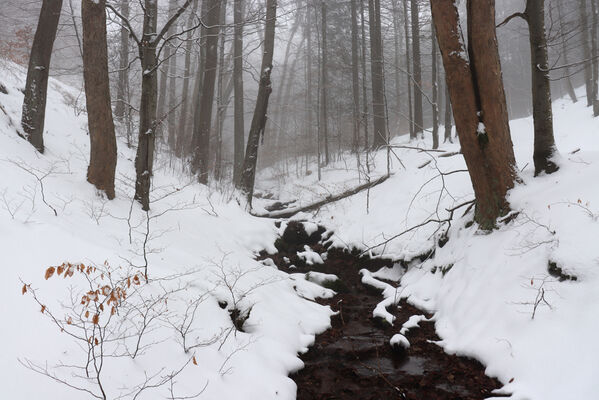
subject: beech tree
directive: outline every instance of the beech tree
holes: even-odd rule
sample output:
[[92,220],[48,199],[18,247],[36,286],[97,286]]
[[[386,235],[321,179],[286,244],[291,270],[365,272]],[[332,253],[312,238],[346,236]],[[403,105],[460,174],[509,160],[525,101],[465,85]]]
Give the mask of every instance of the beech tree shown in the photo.
[[263,51],[260,80],[258,93],[253,117],[248,138],[242,175],[238,187],[245,196],[249,207],[251,206],[254,188],[255,177],[260,137],[263,135],[266,123],[269,97],[272,91],[272,85],[271,78],[274,49],[277,4],[277,0],[266,0],[266,17],[264,35]]
[[63,0],[43,0],[37,27],[32,46],[29,60],[22,112],[21,124],[23,128],[25,137],[41,154],[45,151],[43,137],[47,92],[50,64],[54,42],[55,41]]
[[495,31],[495,0],[467,1],[468,41],[468,49],[464,45],[461,34],[460,20],[456,0],[431,0],[432,15],[438,41],[446,73],[446,82],[450,95],[456,127],[474,190],[476,202],[475,220],[482,229],[493,229],[498,217],[508,212],[509,208],[506,198],[507,191],[513,187],[516,175],[515,162],[509,128],[508,117]]
[[106,24],[106,0],[82,0],[83,42],[83,60],[86,103],[90,141],[90,162],[87,173],[87,180],[101,190],[105,192],[108,199],[113,199],[115,195],[114,183],[117,158],[117,150],[114,124],[112,114],[108,69],[107,39]]

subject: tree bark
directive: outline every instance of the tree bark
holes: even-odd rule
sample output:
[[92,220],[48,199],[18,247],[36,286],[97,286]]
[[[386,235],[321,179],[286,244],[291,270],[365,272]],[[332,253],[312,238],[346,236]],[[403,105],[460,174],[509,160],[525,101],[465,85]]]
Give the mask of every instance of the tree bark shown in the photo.
[[266,18],[264,36],[263,52],[260,83],[253,117],[248,139],[242,175],[240,181],[239,188],[246,197],[248,207],[251,207],[254,187],[260,137],[263,135],[267,117],[268,103],[272,88],[271,77],[274,48],[277,4],[277,0],[266,0]]
[[86,101],[90,142],[90,162],[87,173],[87,180],[101,190],[105,192],[108,199],[113,199],[115,195],[114,181],[117,158],[117,149],[114,124],[112,114],[108,68],[107,40],[106,23],[106,0],[82,0],[83,44],[83,63]]
[[234,50],[233,72],[234,86],[234,179],[234,183],[238,184],[241,174],[243,163],[245,138],[244,117],[244,95],[243,72],[243,0],[234,0],[234,40],[233,44]]
[[[169,72],[171,71],[172,61],[174,57],[173,52],[174,47],[171,43],[167,43],[164,49],[164,55],[161,62],[160,75],[160,80],[158,94],[157,116],[159,123],[157,127],[158,131],[163,135],[166,130],[167,137],[161,137],[168,140],[170,136],[169,131],[168,133],[169,124],[166,124],[167,129],[164,129],[165,124],[161,121],[170,119],[170,110],[167,110],[167,106],[169,95],[168,87],[169,79]],[[176,11],[177,4],[175,0],[169,0],[168,20],[169,18],[170,20]],[[172,34],[172,29],[167,33],[167,37]]]
[[475,6],[471,0],[467,3],[468,15],[469,60],[460,34],[459,17],[455,1],[439,0],[431,0],[432,15],[443,60],[456,124],[464,157],[469,171],[476,198],[475,220],[482,229],[493,229],[498,217],[508,212],[509,208],[506,198],[507,191],[512,188],[516,177],[515,162],[510,134],[495,31],[495,8],[494,0],[478,0]]
[[534,133],[534,155],[535,175],[544,172],[548,174],[558,171],[558,166],[551,160],[557,151],[554,138],[551,95],[545,23],[545,0],[527,0],[525,14],[529,29],[529,37],[531,56],[532,93],[533,109]]
[[358,36],[358,28],[356,0],[350,0],[351,24],[351,35],[352,41],[351,45],[352,67],[352,85],[353,107],[353,122],[352,126],[353,130],[352,135],[352,151],[358,154],[360,122],[360,105],[359,72]]
[[373,147],[376,148],[383,146],[387,143],[386,108],[385,105],[384,80],[383,53],[381,34],[381,23],[380,0],[369,0],[369,18],[371,51],[371,69],[372,91],[372,103],[374,128]]
[[[395,104],[396,113],[401,116],[401,84],[400,75],[401,77],[400,68],[400,54],[401,48],[400,44],[401,36],[401,30],[399,18],[399,13],[398,0],[392,0],[392,18],[393,22],[394,44],[394,64],[395,95],[396,99]],[[396,127],[399,128],[401,119],[399,116],[396,121]]]
[[[114,114],[117,120],[122,121],[126,114],[126,110],[128,106],[128,92],[129,52],[129,30],[123,25],[120,30],[119,66],[117,92]],[[122,0],[120,11],[124,18],[129,18],[130,11],[128,0]]]
[[206,48],[206,59],[202,87],[199,104],[198,113],[198,120],[194,126],[194,130],[192,143],[193,153],[192,168],[194,173],[198,173],[199,182],[207,185],[209,170],[210,144],[211,125],[218,58],[217,56],[218,50],[220,11],[222,0],[209,0],[206,21],[207,27]]
[[566,87],[568,94],[574,104],[578,101],[578,100],[573,86],[569,67],[566,66],[570,64],[569,63],[567,40],[567,36],[563,16],[562,6],[562,2],[558,0],[557,5],[558,15],[560,30],[560,34],[562,50],[564,60],[564,64],[566,65],[565,71]]
[[[219,34],[218,67],[217,98],[217,106],[216,125],[215,129],[216,133],[216,143],[214,175],[215,180],[219,181],[221,179],[222,169],[222,154],[224,119],[228,101],[225,97],[224,78],[227,74],[225,64],[225,39],[226,41],[225,29],[221,29]],[[224,26],[226,21],[227,1],[223,0],[220,12],[220,25]]]
[[[369,136],[368,107],[367,86],[366,51],[366,39],[365,26],[364,3],[365,0],[358,0],[360,3],[361,31],[361,59],[362,81],[362,94],[363,102],[362,100],[363,108],[362,112],[363,114],[362,122],[364,129],[364,149],[369,149]],[[369,166],[368,160],[365,165]]]
[[327,10],[325,0],[321,0],[321,12],[322,22],[321,26],[322,42],[321,83],[321,123],[323,135],[322,139],[324,144],[325,161],[325,165],[329,165],[329,152],[328,117],[328,86],[327,77],[328,73],[327,64]]
[[421,61],[420,38],[420,31],[419,0],[411,0],[411,27],[412,31],[413,69],[414,101],[414,120],[415,138],[420,133],[422,136],[424,127],[423,116],[422,89],[422,74]]
[[592,23],[591,34],[591,47],[592,69],[592,98],[593,114],[595,117],[599,115],[598,88],[599,70],[599,55],[597,39],[598,17],[597,0],[590,0],[591,4]]
[[438,68],[437,46],[435,33],[434,24],[431,23],[431,32],[432,66],[432,75],[431,79],[432,85],[432,91],[433,125],[432,129],[433,145],[433,149],[438,149],[439,145],[439,104],[438,106],[439,99],[437,82]]
[[444,127],[444,142],[448,141],[453,144],[452,135],[451,137],[452,129],[452,110],[448,84],[445,84],[445,104]]
[[412,92],[412,83],[413,75],[412,77],[411,54],[411,46],[409,32],[409,27],[407,5],[407,0],[403,0],[404,22],[404,28],[406,48],[406,67],[408,99],[408,111],[409,125],[410,139],[414,139],[417,137],[414,125],[413,107]]
[[48,82],[51,57],[62,6],[62,0],[43,0],[37,27],[32,46],[29,62],[25,89],[21,123],[26,138],[40,153],[44,153],[44,143],[43,136]]

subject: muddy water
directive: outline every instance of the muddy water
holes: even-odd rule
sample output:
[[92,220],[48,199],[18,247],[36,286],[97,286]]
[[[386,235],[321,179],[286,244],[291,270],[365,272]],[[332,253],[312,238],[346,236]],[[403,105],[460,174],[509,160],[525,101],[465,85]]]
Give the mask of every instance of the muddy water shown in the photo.
[[478,400],[493,396],[490,392],[501,387],[500,383],[484,374],[484,366],[472,359],[447,354],[433,341],[438,341],[433,322],[420,322],[419,327],[410,330],[405,334],[411,345],[408,350],[394,349],[389,345],[389,340],[412,315],[429,315],[404,302],[390,312],[397,318],[393,326],[372,317],[372,311],[382,299],[380,292],[363,284],[358,272],[362,267],[374,272],[384,266],[392,267],[392,261],[360,257],[358,252],[350,252],[328,248],[328,257],[323,265],[308,266],[296,255],[307,244],[316,252],[322,253],[327,250],[321,238],[324,228],[308,236],[300,225],[292,222],[277,243],[278,252],[275,256],[263,254],[262,258],[271,257],[279,269],[289,273],[315,271],[338,275],[342,283],[333,288],[339,293],[333,298],[320,301],[339,313],[331,319],[332,328],[317,337],[316,341],[307,354],[301,355],[306,367],[292,376],[298,387],[297,400],[349,399],[356,400],[395,399],[442,400]]

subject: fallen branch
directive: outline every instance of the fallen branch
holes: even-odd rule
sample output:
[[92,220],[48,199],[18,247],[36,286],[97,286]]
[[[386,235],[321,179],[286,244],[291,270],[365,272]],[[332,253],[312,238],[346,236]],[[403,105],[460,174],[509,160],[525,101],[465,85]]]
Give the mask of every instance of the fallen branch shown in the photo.
[[386,181],[391,175],[385,175],[375,180],[368,182],[337,195],[330,195],[323,199],[314,203],[301,207],[262,214],[251,214],[255,216],[266,218],[289,218],[301,212],[305,212],[317,210],[327,204],[335,202],[354,195],[366,190],[370,189]]

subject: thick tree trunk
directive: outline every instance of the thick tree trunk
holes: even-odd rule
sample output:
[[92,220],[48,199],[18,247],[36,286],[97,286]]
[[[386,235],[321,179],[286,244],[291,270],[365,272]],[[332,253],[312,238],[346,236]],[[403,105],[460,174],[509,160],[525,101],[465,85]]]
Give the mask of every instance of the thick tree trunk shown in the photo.
[[321,123],[323,135],[322,138],[324,145],[325,161],[325,165],[329,165],[329,152],[328,117],[328,86],[327,77],[328,73],[327,64],[327,10],[325,1],[321,0],[321,15],[322,19],[321,34],[322,43],[321,82]]
[[545,172],[549,174],[557,171],[558,167],[552,160],[557,150],[556,149],[553,131],[553,124],[551,95],[545,23],[545,13],[544,0],[527,0],[525,14],[528,24],[531,56],[532,94],[534,129],[534,155],[535,175]]
[[44,144],[43,137],[48,80],[51,57],[62,6],[62,0],[43,0],[37,27],[32,46],[29,62],[25,89],[21,123],[26,138],[40,153],[44,153]]
[[413,72],[414,98],[414,118],[415,136],[417,137],[420,132],[422,136],[424,127],[423,116],[422,89],[422,74],[421,61],[420,38],[420,23],[419,0],[411,0],[411,30],[412,28]]
[[234,0],[234,40],[233,44],[234,52],[233,70],[234,88],[234,179],[234,183],[237,184],[240,178],[243,164],[245,138],[244,117],[244,97],[243,74],[243,0]]
[[446,81],[448,85],[463,154],[469,171],[476,198],[475,219],[483,229],[492,229],[495,225],[496,219],[510,210],[506,198],[507,191],[512,188],[516,176],[514,155],[509,130],[509,126],[495,31],[495,13],[494,0],[479,0],[475,6],[471,0],[468,2],[469,62],[466,58],[466,50],[460,34],[459,17],[455,1],[439,0],[431,0],[432,15],[446,72]]
[[87,180],[96,186],[96,188],[105,192],[108,199],[113,199],[115,195],[114,181],[117,158],[117,150],[110,95],[108,67],[106,20],[106,0],[82,0],[83,42],[83,67],[90,142],[90,162],[87,173]]
[[588,19],[587,14],[588,13],[586,0],[579,0],[580,23],[581,33],[581,39],[584,63],[584,77],[587,100],[587,106],[591,106],[593,97],[593,83],[591,55],[591,51],[589,41]]
[[381,34],[381,23],[380,0],[369,0],[369,18],[371,51],[371,70],[372,92],[372,102],[374,129],[373,146],[375,148],[383,146],[387,143],[386,109],[385,104],[384,81],[383,52]]
[[406,48],[405,56],[406,58],[407,90],[408,92],[408,112],[409,124],[410,138],[414,139],[417,137],[414,124],[414,122],[412,92],[413,87],[412,83],[413,75],[412,77],[411,46],[409,31],[408,13],[407,4],[407,0],[403,0],[404,22],[404,28]]
[[250,129],[245,156],[244,165],[241,178],[239,188],[246,197],[248,206],[251,207],[254,188],[255,177],[260,137],[263,135],[267,117],[268,102],[272,89],[271,77],[274,48],[276,19],[277,0],[267,0],[266,5],[266,19],[264,37],[263,52],[260,83],[252,123]]
[[[122,121],[126,114],[126,110],[128,106],[128,89],[129,55],[129,30],[123,25],[120,30],[119,66],[117,92],[114,114],[117,120]],[[120,12],[124,18],[129,18],[130,11],[128,0],[121,0],[121,5]]]
[[[217,106],[216,125],[215,129],[216,133],[216,145],[215,158],[214,177],[218,182],[221,178],[222,170],[222,159],[223,131],[226,108],[227,108],[228,101],[225,97],[224,78],[227,74],[225,71],[225,41],[226,39],[225,30],[221,28],[220,32],[218,56],[218,71],[217,94]],[[226,21],[227,1],[223,0],[222,7],[221,5],[220,25],[224,26]]]
[[217,56],[218,50],[220,11],[222,0],[209,0],[206,22],[207,26],[206,49],[206,59],[202,87],[199,104],[198,113],[198,120],[194,125],[194,131],[192,143],[193,153],[193,157],[192,166],[194,173],[199,173],[198,178],[200,183],[207,184],[209,171],[211,125],[218,58]]
[[433,149],[438,149],[439,145],[439,104],[438,106],[439,99],[437,82],[438,68],[437,45],[434,24],[431,23],[431,31],[432,67],[432,75],[431,79],[432,85],[432,91],[433,125],[432,129],[433,145]]
[[352,151],[358,154],[360,122],[360,100],[359,77],[359,64],[358,41],[358,32],[357,9],[356,0],[350,0],[351,21],[352,53],[352,92],[353,100]]

